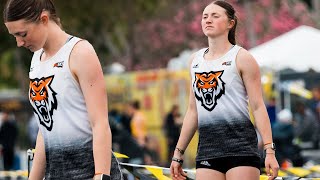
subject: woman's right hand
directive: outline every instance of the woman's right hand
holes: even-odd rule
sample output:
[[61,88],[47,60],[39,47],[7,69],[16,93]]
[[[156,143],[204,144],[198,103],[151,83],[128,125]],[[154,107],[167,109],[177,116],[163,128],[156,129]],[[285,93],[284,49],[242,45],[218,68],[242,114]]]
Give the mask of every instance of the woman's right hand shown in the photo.
[[[187,176],[187,174],[183,171],[182,167],[182,163],[176,162],[177,161],[172,161],[171,164],[170,169],[171,175],[173,180],[185,180]],[[175,159],[183,160],[182,159],[181,157],[180,157],[178,158]],[[173,157],[175,158],[175,156]]]

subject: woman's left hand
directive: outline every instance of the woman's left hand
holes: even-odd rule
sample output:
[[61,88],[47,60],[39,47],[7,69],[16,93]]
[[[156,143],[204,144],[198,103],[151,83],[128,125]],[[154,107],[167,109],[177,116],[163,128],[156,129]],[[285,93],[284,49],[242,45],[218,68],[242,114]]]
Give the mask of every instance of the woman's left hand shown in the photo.
[[267,180],[274,180],[278,175],[279,165],[275,156],[275,152],[271,153],[267,152],[265,160],[265,164],[266,172],[269,177],[269,179]]

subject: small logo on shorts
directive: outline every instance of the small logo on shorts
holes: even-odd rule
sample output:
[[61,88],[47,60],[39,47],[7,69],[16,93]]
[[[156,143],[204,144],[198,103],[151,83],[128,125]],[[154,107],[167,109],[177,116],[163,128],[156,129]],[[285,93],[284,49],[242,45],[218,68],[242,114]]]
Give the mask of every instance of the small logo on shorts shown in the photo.
[[208,161],[201,161],[200,164],[207,166],[211,166],[210,162],[209,164]]

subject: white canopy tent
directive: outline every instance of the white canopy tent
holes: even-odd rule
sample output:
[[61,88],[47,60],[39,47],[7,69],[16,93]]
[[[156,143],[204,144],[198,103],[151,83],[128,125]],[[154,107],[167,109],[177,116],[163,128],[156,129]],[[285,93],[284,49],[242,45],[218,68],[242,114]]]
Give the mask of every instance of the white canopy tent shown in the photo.
[[293,69],[296,71],[302,72],[306,71],[311,68],[317,71],[320,71],[320,30],[307,26],[303,25],[294,29],[271,40],[267,42],[253,48],[249,50],[256,59],[258,63],[261,67],[267,67],[277,71],[282,69],[289,68]]

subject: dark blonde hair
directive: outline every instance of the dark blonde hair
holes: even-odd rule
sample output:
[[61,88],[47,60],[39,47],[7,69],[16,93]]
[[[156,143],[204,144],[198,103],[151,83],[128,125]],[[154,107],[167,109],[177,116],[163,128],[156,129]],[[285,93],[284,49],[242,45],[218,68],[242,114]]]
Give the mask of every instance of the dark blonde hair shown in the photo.
[[228,34],[228,39],[231,44],[235,45],[236,43],[236,32],[237,22],[238,20],[236,15],[235,14],[235,10],[232,5],[225,1],[221,0],[215,0],[217,1],[213,1],[212,4],[218,5],[226,10],[226,15],[228,16],[229,20],[234,20],[235,24],[234,25],[230,30]]
[[8,0],[4,9],[3,14],[4,22],[7,22],[21,20],[23,19],[29,22],[34,22],[36,23],[40,21],[40,16],[43,11],[47,11],[49,14],[49,18],[54,21],[54,22],[60,26],[61,26],[60,20],[58,16],[57,15],[55,7],[52,1],[53,0]]

